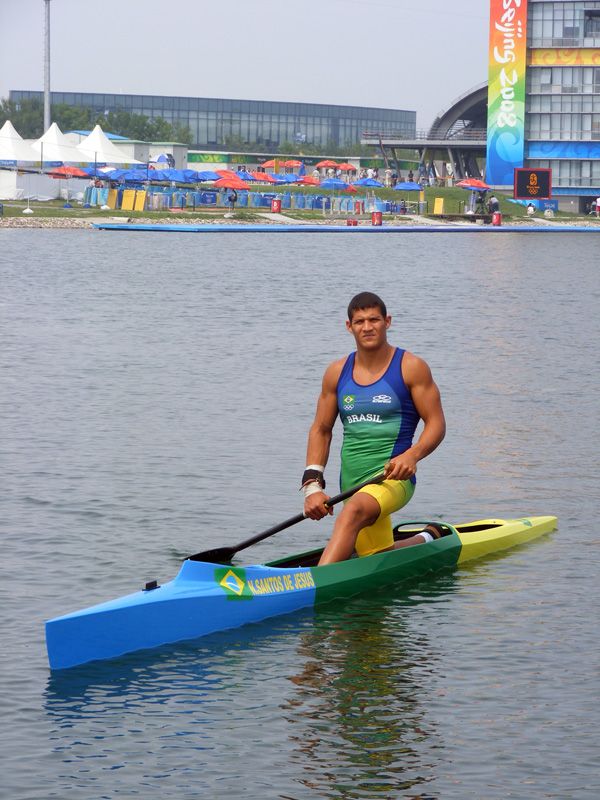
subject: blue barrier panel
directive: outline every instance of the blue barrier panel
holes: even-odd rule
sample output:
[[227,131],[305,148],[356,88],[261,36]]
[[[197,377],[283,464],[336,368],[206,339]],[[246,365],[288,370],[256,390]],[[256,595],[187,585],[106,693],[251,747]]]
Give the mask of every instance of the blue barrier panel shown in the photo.
[[315,208],[315,203],[316,199],[314,195],[309,195],[307,196],[306,197],[306,201],[305,206],[307,209],[311,209],[311,210]]
[[238,195],[238,205],[241,207],[246,207],[248,204],[248,193],[246,192],[240,192]]
[[282,197],[282,208],[291,208],[291,197],[290,193],[284,193]]
[[305,208],[305,197],[303,194],[299,193],[295,195],[296,208]]

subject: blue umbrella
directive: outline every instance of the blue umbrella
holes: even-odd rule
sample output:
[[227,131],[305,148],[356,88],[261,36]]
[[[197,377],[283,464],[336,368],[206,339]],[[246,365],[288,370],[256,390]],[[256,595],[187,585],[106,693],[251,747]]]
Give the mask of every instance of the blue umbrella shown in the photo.
[[416,191],[420,191],[422,187],[418,183],[408,181],[406,182],[397,183],[394,188],[395,190]]
[[356,186],[370,187],[377,188],[383,188],[383,184],[380,182],[372,178],[363,178],[354,182],[355,187]]
[[219,180],[222,176],[214,172],[215,171],[206,170],[204,171],[200,171],[196,172],[196,180],[199,182],[210,181],[214,181]]
[[274,180],[279,184],[287,184],[297,182],[298,176],[294,174],[287,174],[269,173]]
[[237,175],[243,180],[249,182],[255,182],[256,178],[248,172],[244,170],[238,170]]
[[320,187],[321,189],[342,190],[346,190],[350,184],[342,180],[335,178],[328,178],[321,182]]

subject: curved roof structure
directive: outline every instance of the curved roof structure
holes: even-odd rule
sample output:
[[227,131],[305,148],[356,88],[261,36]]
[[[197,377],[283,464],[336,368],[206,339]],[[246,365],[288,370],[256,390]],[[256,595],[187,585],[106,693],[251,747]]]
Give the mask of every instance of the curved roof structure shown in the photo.
[[485,82],[475,87],[455,100],[448,110],[440,112],[434,121],[429,131],[429,139],[445,139],[459,137],[468,132],[472,134],[476,131],[482,134],[481,138],[486,139],[487,119],[487,104],[488,84]]

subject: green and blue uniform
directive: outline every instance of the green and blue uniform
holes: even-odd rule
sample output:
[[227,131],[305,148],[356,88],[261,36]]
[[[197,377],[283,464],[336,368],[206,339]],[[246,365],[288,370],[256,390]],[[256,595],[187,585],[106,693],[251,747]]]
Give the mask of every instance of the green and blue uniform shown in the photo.
[[[344,364],[337,386],[338,411],[343,425],[340,484],[342,492],[382,471],[388,461],[411,447],[415,431],[420,418],[402,375],[402,361],[405,350],[396,348],[388,369],[381,378],[369,385],[358,384],[353,377],[356,353],[351,353]],[[365,555],[393,545],[392,526],[389,514],[406,504],[414,492],[416,480],[414,476],[409,480],[402,481],[388,480],[377,486],[371,485],[360,490],[373,496],[380,505],[381,515],[375,524],[360,531],[356,546],[357,553]]]

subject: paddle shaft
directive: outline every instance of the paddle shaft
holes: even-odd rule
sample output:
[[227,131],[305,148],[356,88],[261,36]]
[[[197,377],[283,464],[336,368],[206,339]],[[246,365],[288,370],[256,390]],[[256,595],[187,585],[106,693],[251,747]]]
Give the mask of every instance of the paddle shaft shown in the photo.
[[[220,563],[228,561],[238,552],[302,521],[307,517],[302,513],[294,516],[232,547],[224,547],[211,549],[188,557],[188,560],[201,561],[212,563]],[[383,481],[386,474],[382,472],[364,482],[328,499],[325,504],[329,508],[347,499],[365,486]]]

